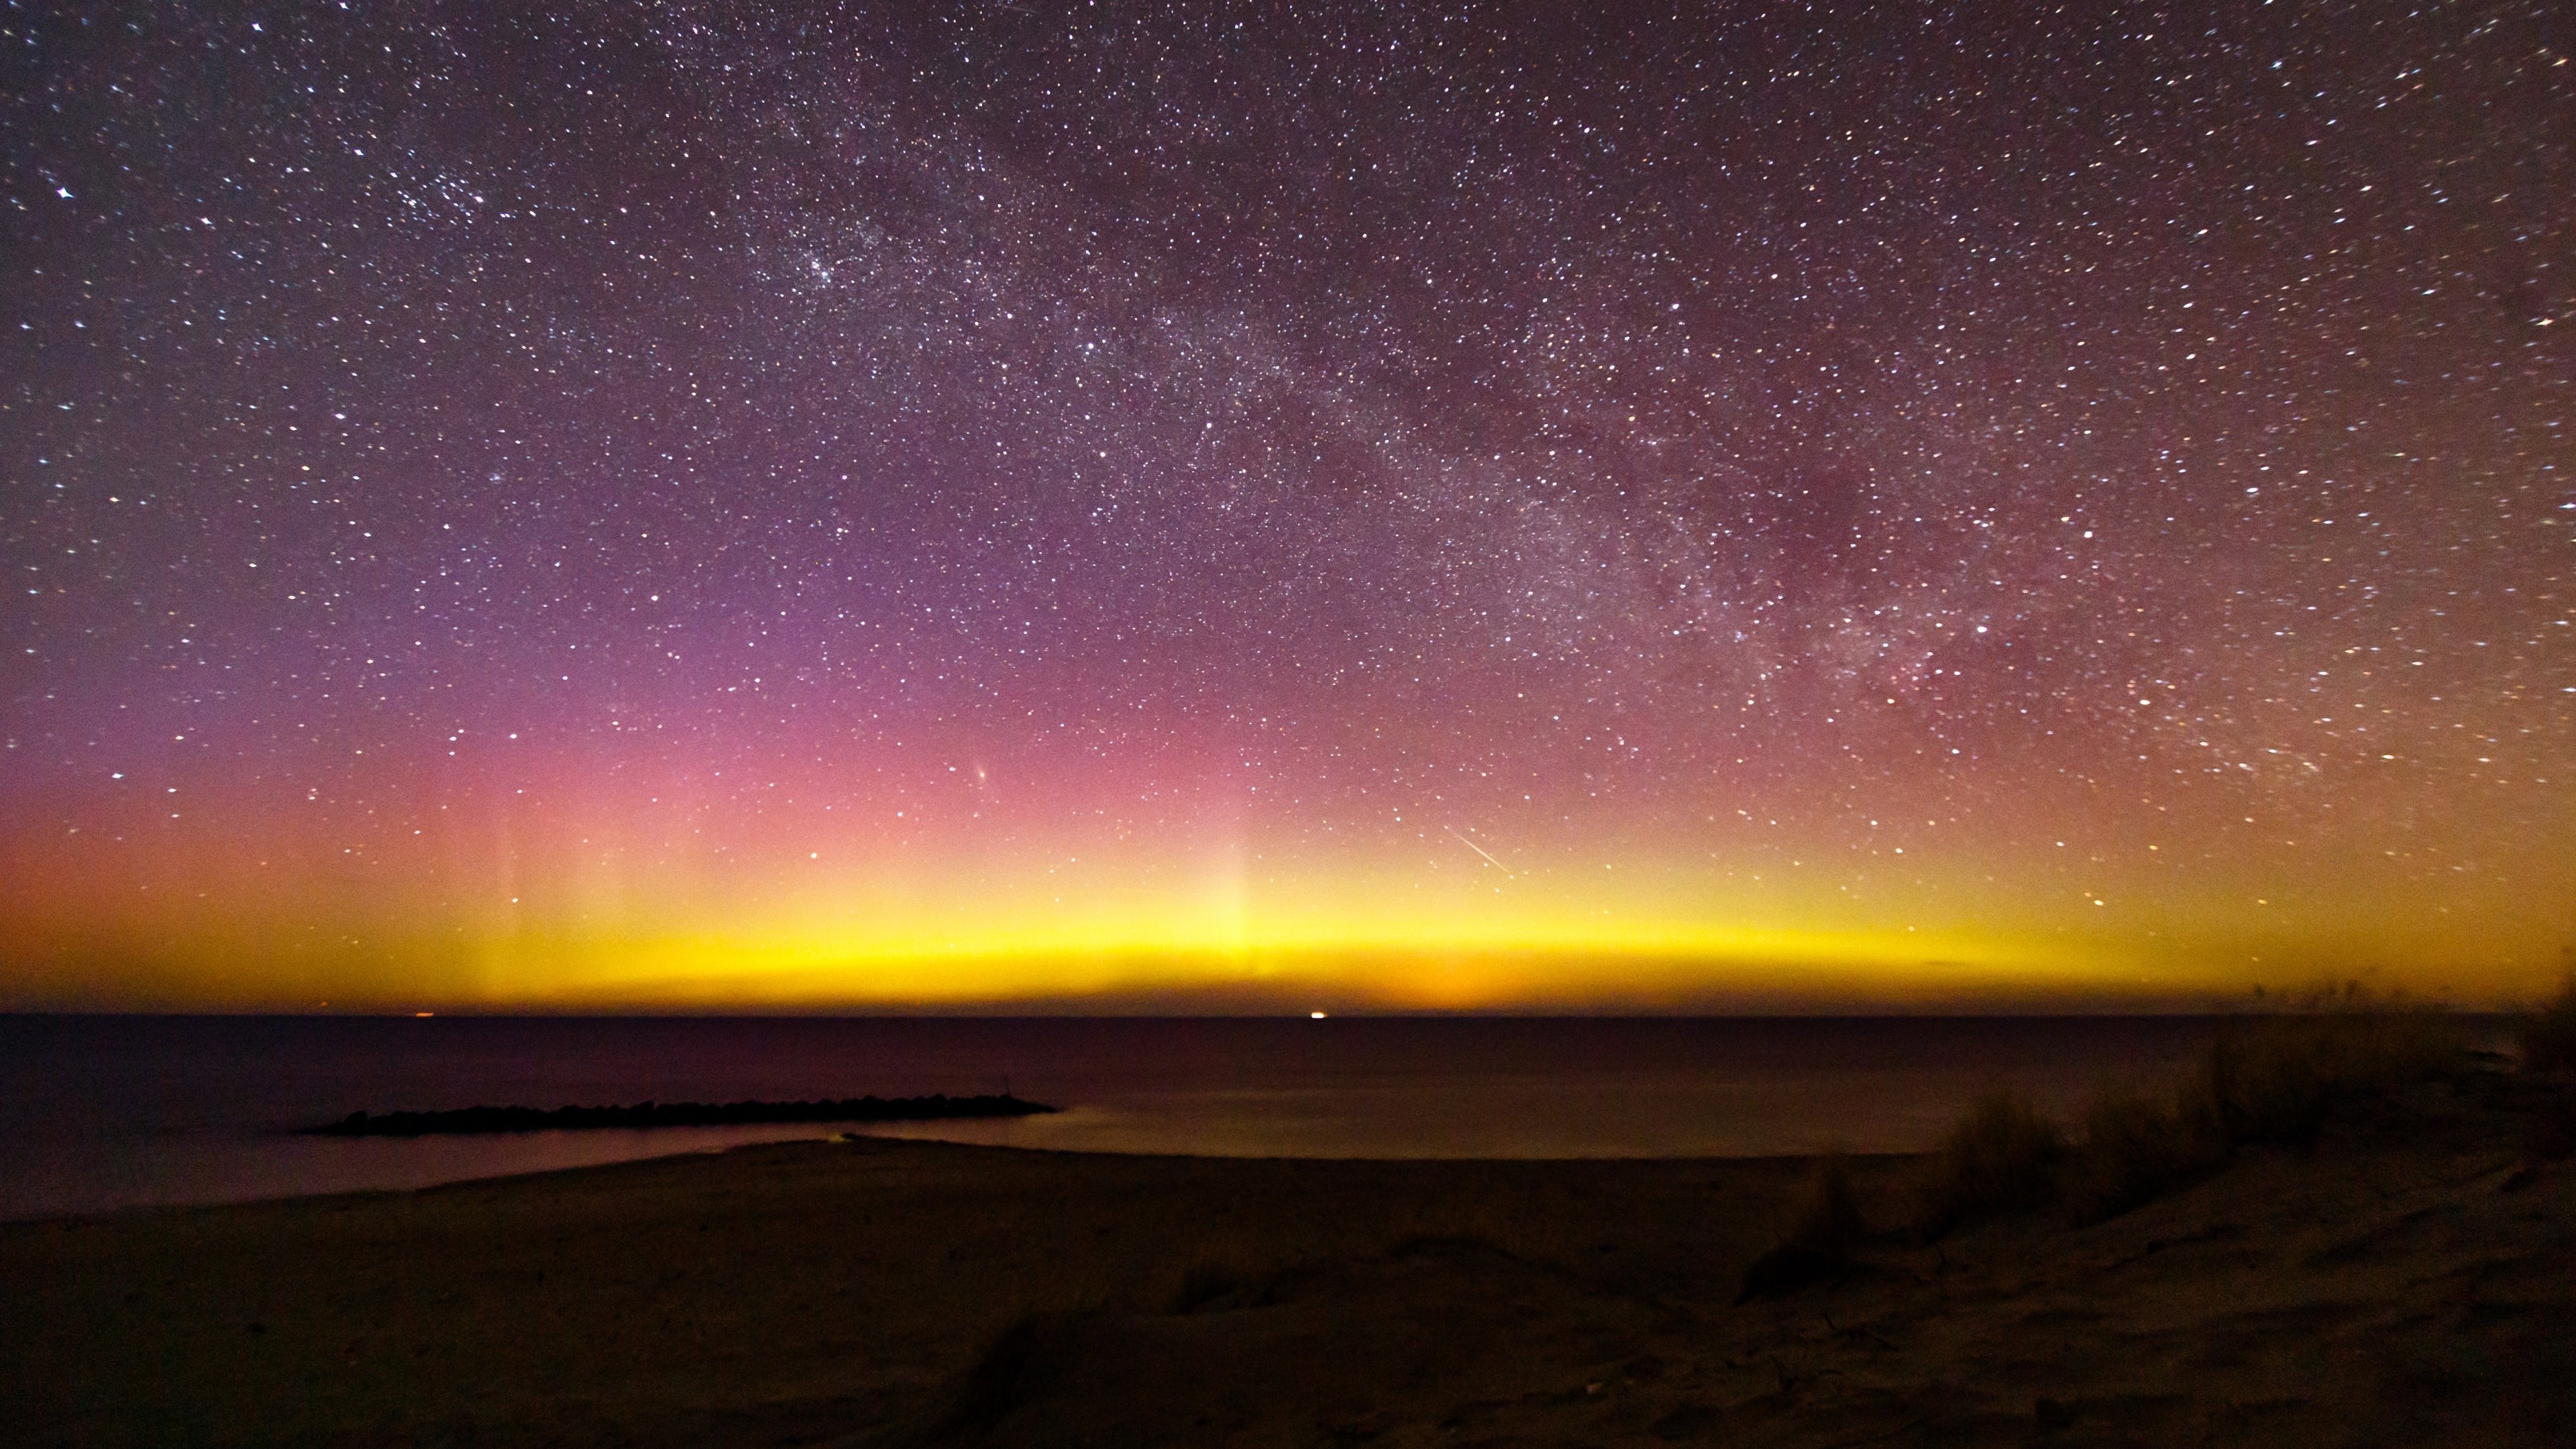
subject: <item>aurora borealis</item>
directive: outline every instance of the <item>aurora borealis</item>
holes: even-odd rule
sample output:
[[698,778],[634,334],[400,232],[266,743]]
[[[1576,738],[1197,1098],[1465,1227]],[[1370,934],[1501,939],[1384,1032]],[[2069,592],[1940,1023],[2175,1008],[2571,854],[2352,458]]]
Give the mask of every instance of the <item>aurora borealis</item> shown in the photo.
[[13,5],[0,18],[0,565],[0,1005],[451,1008],[1084,1005],[1465,1008],[2195,1000],[2343,975],[2480,1003],[2550,986],[2576,933],[2576,33],[2557,4],[2086,6],[361,3]]

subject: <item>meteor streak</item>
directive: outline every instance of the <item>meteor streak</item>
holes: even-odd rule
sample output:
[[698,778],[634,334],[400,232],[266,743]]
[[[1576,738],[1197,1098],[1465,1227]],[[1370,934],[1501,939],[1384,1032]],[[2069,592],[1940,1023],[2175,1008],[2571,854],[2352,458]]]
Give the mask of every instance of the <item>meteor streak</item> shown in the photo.
[[1503,871],[1507,877],[1515,875],[1510,868],[1483,848],[1454,828],[1448,828],[1448,832],[1487,861]]

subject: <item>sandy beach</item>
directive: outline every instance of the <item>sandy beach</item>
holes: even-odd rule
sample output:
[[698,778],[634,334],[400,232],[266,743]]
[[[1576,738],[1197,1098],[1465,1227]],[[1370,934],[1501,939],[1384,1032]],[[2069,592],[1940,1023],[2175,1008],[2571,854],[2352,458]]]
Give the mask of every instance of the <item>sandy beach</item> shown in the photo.
[[[2342,1104],[2312,1147],[2245,1149],[2211,1179],[2090,1228],[2038,1211],[1919,1244],[1881,1237],[1831,1282],[1739,1307],[1744,1268],[1773,1241],[1810,1168],[1797,1160],[1431,1163],[1113,1157],[871,1140],[779,1145],[427,1189],[0,1227],[0,1387],[13,1441],[34,1444],[885,1444],[1104,1445],[1901,1444],[2552,1444],[2576,1415],[2576,1164],[2565,1161],[2570,1091],[2564,1079],[2475,1074]],[[1909,1164],[1882,1157],[1853,1165],[1863,1197],[1893,1192]]]

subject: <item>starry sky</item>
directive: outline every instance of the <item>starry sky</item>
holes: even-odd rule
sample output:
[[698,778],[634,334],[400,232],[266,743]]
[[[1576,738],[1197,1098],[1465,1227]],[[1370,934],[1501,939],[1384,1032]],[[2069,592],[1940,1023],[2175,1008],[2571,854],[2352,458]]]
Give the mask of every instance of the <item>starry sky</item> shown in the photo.
[[836,3],[7,3],[0,37],[0,1003],[25,1006],[1617,1009],[2206,1001],[2346,976],[2462,1002],[2547,989],[2576,931],[2576,22],[2555,2],[2393,5]]

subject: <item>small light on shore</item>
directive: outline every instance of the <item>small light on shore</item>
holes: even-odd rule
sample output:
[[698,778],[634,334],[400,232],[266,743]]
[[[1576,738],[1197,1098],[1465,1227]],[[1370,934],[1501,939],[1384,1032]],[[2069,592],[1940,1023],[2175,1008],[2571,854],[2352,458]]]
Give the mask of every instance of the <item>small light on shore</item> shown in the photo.
[[415,1013],[415,1018],[428,1018],[433,1017],[436,1013],[429,1011],[420,1011]]
[[1317,1020],[1323,1020],[1327,1018],[1327,1013],[1320,1010],[1310,1012],[1310,1019]]

